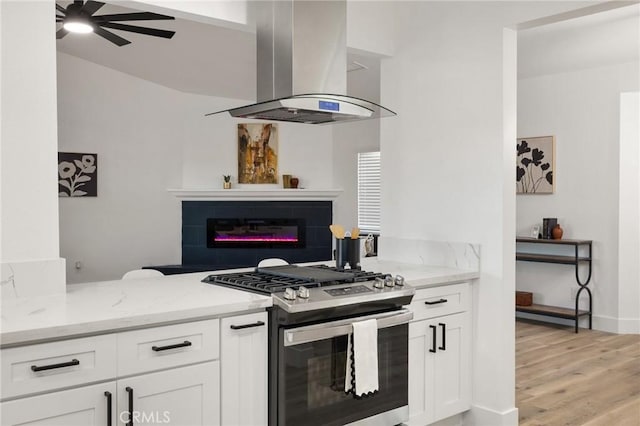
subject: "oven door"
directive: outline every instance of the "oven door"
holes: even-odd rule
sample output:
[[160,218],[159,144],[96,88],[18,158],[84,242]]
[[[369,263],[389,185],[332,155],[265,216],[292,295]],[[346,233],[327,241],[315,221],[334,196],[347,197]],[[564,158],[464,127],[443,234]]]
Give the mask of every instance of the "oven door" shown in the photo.
[[[279,332],[278,385],[278,425],[296,426],[300,425],[315,426],[344,425],[366,419],[367,425],[396,425],[408,419],[408,323],[413,316],[410,311],[403,309],[390,312],[294,328],[282,328]],[[352,395],[344,393],[345,371],[347,359],[347,339],[352,330],[351,323],[374,318],[378,320],[378,361],[379,391],[373,395],[357,399]]]

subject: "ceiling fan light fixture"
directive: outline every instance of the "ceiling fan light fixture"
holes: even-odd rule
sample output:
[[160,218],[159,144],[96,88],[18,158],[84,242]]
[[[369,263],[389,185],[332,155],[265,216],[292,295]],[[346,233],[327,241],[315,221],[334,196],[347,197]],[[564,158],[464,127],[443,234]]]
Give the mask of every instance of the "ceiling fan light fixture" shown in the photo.
[[63,28],[68,31],[75,33],[90,33],[94,31],[93,26],[86,21],[81,19],[67,19],[64,21]]
[[174,17],[151,12],[136,12],[113,14],[93,15],[106,4],[95,0],[74,0],[65,7],[56,3],[56,22],[63,24],[56,32],[56,39],[60,40],[70,33],[93,33],[120,47],[132,42],[109,30],[125,31],[152,36],[171,39],[176,32],[171,31],[133,25],[123,24],[121,21],[175,20]]

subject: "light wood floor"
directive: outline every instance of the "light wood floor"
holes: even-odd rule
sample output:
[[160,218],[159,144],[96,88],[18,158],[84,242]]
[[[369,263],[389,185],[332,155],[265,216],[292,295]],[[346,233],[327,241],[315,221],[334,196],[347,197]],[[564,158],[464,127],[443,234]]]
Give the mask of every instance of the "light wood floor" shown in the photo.
[[640,335],[619,335],[582,329],[575,335],[573,327],[564,327],[519,320],[516,323],[516,400],[521,426],[543,425],[548,426],[574,425],[601,426],[640,426]]

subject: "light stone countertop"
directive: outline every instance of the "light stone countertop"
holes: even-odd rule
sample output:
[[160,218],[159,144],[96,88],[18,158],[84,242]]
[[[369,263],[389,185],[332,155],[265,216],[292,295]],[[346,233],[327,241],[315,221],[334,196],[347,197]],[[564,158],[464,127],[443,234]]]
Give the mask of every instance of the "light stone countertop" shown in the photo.
[[[68,285],[67,292],[51,296],[3,300],[0,321],[0,347],[6,347],[153,326],[236,314],[264,309],[273,305],[270,297],[203,283],[202,279],[211,273],[223,273],[231,271],[215,271],[130,280],[120,280]],[[418,288],[442,285],[478,278],[478,271],[381,261],[376,258],[362,258],[362,266],[364,270],[402,275],[410,285]],[[232,271],[253,270],[247,268]],[[334,262],[323,262],[330,265]]]
[[480,273],[476,270],[455,268],[454,267],[432,266],[421,264],[408,264],[391,261],[380,260],[376,257],[361,259],[361,266],[363,270],[383,273],[398,274],[404,277],[408,284],[417,289],[440,286],[465,281],[476,279],[480,277]]

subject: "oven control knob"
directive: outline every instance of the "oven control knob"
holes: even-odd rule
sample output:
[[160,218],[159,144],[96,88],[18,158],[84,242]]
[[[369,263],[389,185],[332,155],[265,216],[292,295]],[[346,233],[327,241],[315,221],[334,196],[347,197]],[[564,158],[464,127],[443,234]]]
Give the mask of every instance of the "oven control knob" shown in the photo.
[[383,289],[385,286],[385,282],[384,278],[376,277],[374,283],[373,282],[373,287],[379,289]]
[[309,298],[309,289],[303,286],[300,286],[298,289],[297,293],[298,297],[306,299]]
[[395,278],[395,285],[398,286],[404,286],[405,281],[404,277],[400,275],[396,275]]
[[394,287],[395,285],[395,283],[393,279],[390,275],[387,275],[385,278],[385,286],[390,287]]
[[294,300],[296,299],[296,293],[294,289],[290,288],[286,288],[284,294],[284,299],[293,301]]

